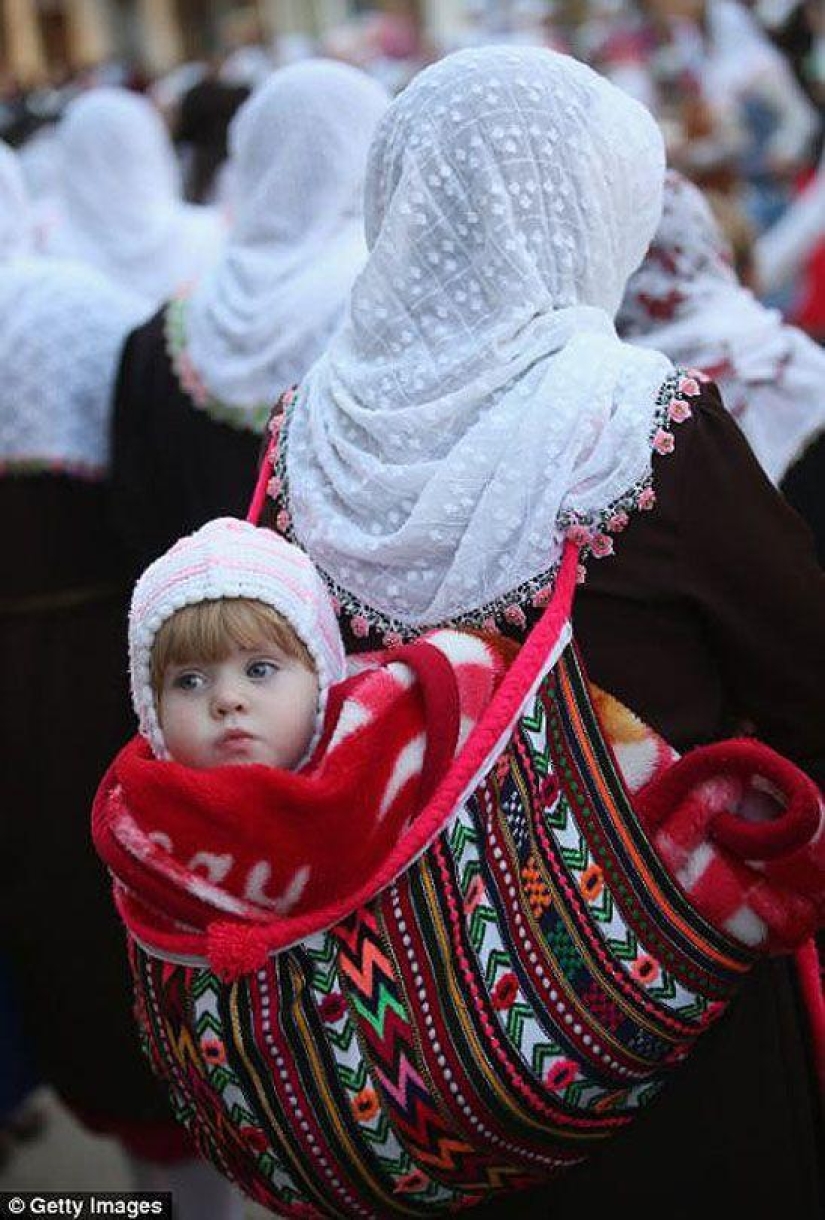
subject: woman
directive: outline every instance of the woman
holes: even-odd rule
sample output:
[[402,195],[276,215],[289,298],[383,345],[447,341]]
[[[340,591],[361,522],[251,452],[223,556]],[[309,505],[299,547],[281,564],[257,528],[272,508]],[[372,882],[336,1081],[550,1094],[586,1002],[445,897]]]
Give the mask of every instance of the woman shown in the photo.
[[[681,749],[722,736],[748,718],[762,737],[825,779],[824,582],[804,533],[770,487],[712,386],[674,371],[666,357],[620,344],[611,325],[628,276],[638,264],[658,222],[664,167],[660,136],[646,111],[579,63],[545,51],[488,48],[455,54],[421,74],[389,109],[374,142],[365,192],[369,262],[353,288],[349,319],[273,423],[281,439],[271,491],[270,522],[309,551],[341,605],[342,627],[353,651],[408,637],[442,621],[474,623],[522,637],[541,611],[566,535],[582,542],[587,578],[577,598],[574,627],[590,675]],[[669,1095],[627,1132],[554,1187],[480,1210],[478,1214],[571,1217],[603,1206],[615,1215],[690,1217],[706,1207],[710,1181],[715,1203],[762,1217],[780,1205],[796,1217],[820,1215],[818,1111],[804,1035],[788,969],[783,961],[759,971],[730,1015],[672,1084]]]
[[790,498],[814,530],[821,558],[825,558],[825,499],[818,476],[822,435],[825,431],[825,353],[802,332],[783,323],[779,313],[761,305],[737,279],[727,242],[701,192],[677,173],[667,175],[662,221],[644,263],[631,278],[616,322],[620,333],[630,342],[662,351],[677,363],[698,367],[717,382],[726,406],[743,431],[769,479],[776,485],[800,491]]
[[182,285],[191,282],[207,268],[219,254],[224,228],[215,211],[182,202],[177,166],[171,141],[160,117],[148,100],[125,89],[106,87],[87,92],[69,104],[58,130],[60,165],[57,205],[58,219],[46,239],[46,252],[87,262],[122,287],[144,298],[147,314]]
[[307,371],[340,321],[349,288],[365,259],[361,198],[369,140],[389,100],[383,90],[358,70],[328,61],[316,59],[277,72],[242,109],[231,128],[231,167],[237,200],[232,234],[218,263],[189,294],[180,295],[130,337],[125,349],[115,399],[114,503],[121,532],[144,564],[166,549],[179,534],[192,531],[212,516],[244,514],[253,483],[260,435],[276,396]]
[[231,1215],[235,1197],[211,1170],[197,1164],[139,1050],[132,1023],[130,985],[107,876],[94,855],[87,829],[91,799],[107,759],[131,734],[131,715],[123,662],[130,569],[106,516],[105,476],[108,464],[111,398],[120,347],[141,314],[141,303],[87,267],[28,256],[25,196],[10,152],[0,160],[0,513],[6,525],[0,565],[0,732],[5,747],[0,782],[0,853],[5,864],[0,913],[0,939],[19,991],[22,1022],[34,1050],[37,1070],[88,1129],[118,1138],[128,1158],[136,1188],[173,1190],[182,1216],[197,1220],[207,1193],[210,1215]]

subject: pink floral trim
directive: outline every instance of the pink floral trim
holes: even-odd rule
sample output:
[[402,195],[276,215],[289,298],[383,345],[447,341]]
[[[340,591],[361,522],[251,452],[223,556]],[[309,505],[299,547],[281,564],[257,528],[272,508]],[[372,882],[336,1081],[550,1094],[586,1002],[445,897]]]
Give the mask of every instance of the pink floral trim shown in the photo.
[[[588,559],[607,558],[615,553],[614,536],[626,529],[634,512],[651,512],[656,503],[652,472],[602,511],[585,519],[574,513],[563,514],[558,521],[567,538],[580,548],[580,561],[577,571],[577,583],[585,583]],[[500,633],[503,623],[523,629],[528,624],[524,607],[544,608],[552,596],[558,564],[493,603],[451,620],[451,625],[477,628],[489,633]],[[663,384],[658,393],[650,439],[651,451],[665,458],[675,450],[673,427],[691,418],[692,412],[688,399],[699,396],[709,378],[697,370],[677,369]],[[375,636],[383,648],[395,647],[420,633],[420,629],[386,617],[360,601],[319,568],[330,593],[336,615],[347,620],[353,635],[359,640]],[[268,496],[276,503],[275,528],[288,540],[299,545],[288,509],[289,495],[286,462],[290,410],[299,394],[299,387],[293,387],[282,396],[268,426],[273,440],[273,473],[267,487]]]
[[[651,511],[657,503],[650,472],[649,476],[594,520],[582,520],[572,513],[568,518],[567,537],[580,547],[582,560],[604,558],[614,554],[615,549],[612,535],[622,532],[629,524],[630,516],[634,511]],[[693,412],[687,399],[701,395],[701,385],[708,382],[708,378],[694,370],[678,370],[663,383],[657,398],[657,408],[651,435],[651,449],[664,458],[675,450],[675,437],[671,428],[691,418]],[[580,583],[584,580],[586,570],[583,563]]]
[[271,404],[258,404],[251,406],[240,406],[222,402],[211,394],[194,365],[189,354],[186,327],[186,317],[188,290],[177,294],[167,305],[164,315],[164,332],[167,354],[180,387],[198,410],[202,411],[216,421],[240,430],[263,434],[270,414]]

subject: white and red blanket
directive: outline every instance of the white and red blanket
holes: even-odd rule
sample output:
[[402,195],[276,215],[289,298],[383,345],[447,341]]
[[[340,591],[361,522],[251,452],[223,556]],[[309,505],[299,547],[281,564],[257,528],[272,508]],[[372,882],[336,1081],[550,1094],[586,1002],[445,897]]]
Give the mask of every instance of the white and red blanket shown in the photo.
[[[387,881],[385,863],[430,800],[497,690],[514,646],[499,638],[445,629],[383,656],[376,665],[332,689],[322,737],[309,765],[297,774],[262,766],[232,766],[202,771],[155,759],[144,740],[136,737],[116,758],[97,792],[93,823],[96,846],[115,877],[117,902],[135,934],[144,926],[157,948],[192,933],[193,952],[208,941],[208,958],[227,976],[252,967],[271,940],[273,918],[289,925],[287,944],[316,929],[318,912],[361,902]],[[825,813],[816,786],[795,767],[755,740],[733,741],[696,749],[683,758],[618,702],[593,687],[593,701],[639,817],[666,867],[706,920],[756,951],[790,952],[825,922]],[[261,924],[261,945],[249,931]]]
[[322,737],[307,767],[296,773],[259,765],[229,766],[201,771],[155,758],[146,740],[136,736],[118,755],[101,784],[95,804],[95,837],[98,850],[117,878],[120,901],[139,903],[156,923],[200,933],[216,921],[267,922],[275,916],[294,916],[326,906],[332,896],[355,895],[374,873],[434,791],[490,701],[506,669],[507,642],[464,631],[442,630],[383,656],[380,663],[331,689]]

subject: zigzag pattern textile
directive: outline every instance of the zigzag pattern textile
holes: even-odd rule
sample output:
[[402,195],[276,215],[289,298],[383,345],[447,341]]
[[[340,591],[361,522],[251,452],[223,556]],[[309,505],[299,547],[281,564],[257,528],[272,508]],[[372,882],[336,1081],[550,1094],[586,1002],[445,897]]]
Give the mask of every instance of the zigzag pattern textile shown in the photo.
[[132,941],[130,949],[143,1039],[158,1072],[169,1082],[176,1111],[206,1156],[263,1206],[288,1217],[386,1217],[460,1211],[501,1193],[547,1181],[625,1125],[654,1097],[701,1033],[718,1018],[753,960],[744,950],[704,923],[668,877],[642,831],[595,715],[574,645],[569,644],[529,700],[501,751],[425,853],[374,900],[331,929],[270,957],[265,967],[225,984],[207,967],[163,961]]

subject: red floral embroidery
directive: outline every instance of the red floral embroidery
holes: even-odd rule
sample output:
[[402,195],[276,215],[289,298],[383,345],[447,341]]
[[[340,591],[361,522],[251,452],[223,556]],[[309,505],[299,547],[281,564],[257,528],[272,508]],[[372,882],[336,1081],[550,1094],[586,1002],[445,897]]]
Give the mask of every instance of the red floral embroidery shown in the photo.
[[693,397],[697,396],[701,393],[699,383],[696,377],[693,376],[681,377],[678,384],[680,393]]
[[512,1007],[518,995],[518,980],[513,972],[506,972],[498,981],[493,989],[491,999],[493,1007],[499,1011],[506,1010]]
[[244,1126],[240,1128],[240,1134],[245,1143],[255,1152],[260,1154],[266,1151],[268,1147],[268,1142],[266,1137],[263,1132],[259,1128],[251,1126]]
[[650,511],[654,506],[656,502],[656,497],[652,487],[645,487],[639,494],[637,501],[637,506],[640,511]]
[[209,1064],[216,1065],[222,1065],[226,1063],[226,1052],[223,1043],[217,1039],[203,1039],[200,1044],[201,1052],[204,1058]]
[[329,995],[324,997],[319,1006],[319,1013],[323,1021],[327,1022],[334,1023],[341,1019],[345,1014],[347,1010],[346,1002],[340,993],[334,992]]
[[604,888],[604,878],[602,870],[598,865],[591,865],[582,875],[579,881],[579,887],[582,894],[587,901],[595,901],[600,895]]
[[396,1183],[394,1189],[395,1194],[419,1192],[427,1188],[429,1180],[425,1174],[419,1169],[414,1169],[399,1179]]
[[267,488],[267,493],[269,497],[274,499],[281,493],[282,487],[282,479],[277,476],[273,476],[269,481]]
[[403,644],[403,638],[398,632],[390,631],[384,634],[383,639],[384,646],[389,649],[396,648]]
[[630,971],[631,975],[640,983],[646,986],[656,981],[661,972],[660,966],[653,958],[648,955],[641,955],[631,964]]
[[365,1088],[355,1096],[351,1104],[354,1116],[360,1121],[365,1122],[375,1117],[379,1110],[379,1105],[378,1098],[374,1090],[369,1088]]
[[562,1092],[576,1079],[579,1070],[578,1065],[575,1061],[567,1059],[556,1062],[551,1067],[544,1078],[546,1086],[556,1092]]
[[290,515],[286,509],[281,509],[276,516],[276,527],[279,532],[284,533],[288,530],[291,520]]

